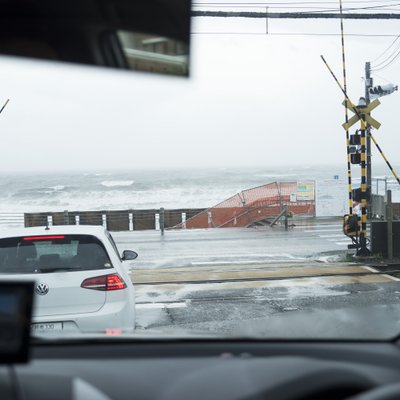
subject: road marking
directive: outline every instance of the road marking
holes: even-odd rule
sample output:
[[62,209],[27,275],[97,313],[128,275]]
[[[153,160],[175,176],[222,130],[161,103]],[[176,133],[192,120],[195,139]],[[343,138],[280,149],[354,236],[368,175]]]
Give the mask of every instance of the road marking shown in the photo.
[[395,281],[400,281],[400,279],[396,277],[386,274],[385,274],[381,276],[384,276]]
[[302,229],[302,228],[310,230],[315,229],[333,229],[335,228],[340,229],[342,226],[342,224],[327,224],[325,225],[319,224],[311,226],[312,225],[298,225],[294,228],[298,229]]
[[156,309],[175,308],[187,308],[187,306],[186,302],[174,302],[172,303],[136,303],[136,308],[139,309]]
[[[306,257],[298,257],[288,253],[267,253],[267,249],[265,253],[256,253],[249,251],[246,253],[240,250],[236,253],[231,252],[229,253],[211,253],[207,255],[201,254],[194,253],[190,250],[185,250],[185,252],[181,254],[173,254],[174,261],[179,260],[183,260],[187,259],[187,261],[193,264],[210,264],[214,261],[208,261],[211,258],[217,258],[227,260],[233,260],[231,261],[221,261],[228,263],[236,262],[236,259],[243,256],[250,257],[254,259],[261,258],[267,259],[269,261],[297,261],[303,261],[307,259]],[[208,260],[206,261],[192,261],[194,258],[199,260],[203,259]],[[277,259],[276,257],[281,257]]]
[[344,236],[343,233],[336,233],[338,234],[322,235],[318,235],[319,237],[324,238],[333,238],[342,237]]
[[373,268],[368,266],[364,266],[364,268],[372,272],[377,272],[379,271]]
[[[220,266],[226,265],[230,266],[231,265],[243,265],[241,264],[247,265],[251,263],[248,259],[247,260],[222,261],[207,261],[209,262],[194,261],[190,262],[191,265],[195,266],[199,266],[206,265],[204,266],[215,265],[222,265]],[[288,258],[290,261],[290,263],[305,263],[303,262],[308,259],[305,258],[299,258],[301,257],[292,260],[288,255],[287,259],[282,259],[283,258],[275,259],[269,259],[270,255],[260,255],[257,257],[264,257],[268,258],[268,263],[279,263],[286,262]],[[256,257],[252,253],[252,258]],[[254,262],[254,266],[255,265],[259,263]],[[259,264],[264,264],[264,262],[260,262]],[[272,255],[275,256],[277,255]]]
[[337,227],[339,228],[333,229],[310,229],[304,230],[301,232],[308,233],[320,233],[337,232],[341,232],[341,228]]
[[[382,276],[384,276],[394,281],[400,281],[400,279],[396,277],[392,276],[388,274],[382,274]],[[366,266],[364,266],[364,268],[372,272],[378,273],[380,272],[379,270],[372,267]]]

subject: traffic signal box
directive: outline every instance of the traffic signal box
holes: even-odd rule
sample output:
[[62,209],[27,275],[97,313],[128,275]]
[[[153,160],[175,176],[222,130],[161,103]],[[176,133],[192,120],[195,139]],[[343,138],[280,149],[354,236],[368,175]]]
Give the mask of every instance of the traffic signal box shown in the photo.
[[352,146],[350,149],[350,158],[351,164],[357,164],[357,165],[361,164],[361,137],[362,136],[357,133],[356,134],[350,135],[350,146]]
[[[361,203],[362,197],[361,197],[362,195],[361,188],[357,188],[352,190],[352,196],[353,200],[359,203]],[[371,189],[369,188],[368,187],[365,193],[365,197],[367,202],[370,201],[371,195]]]

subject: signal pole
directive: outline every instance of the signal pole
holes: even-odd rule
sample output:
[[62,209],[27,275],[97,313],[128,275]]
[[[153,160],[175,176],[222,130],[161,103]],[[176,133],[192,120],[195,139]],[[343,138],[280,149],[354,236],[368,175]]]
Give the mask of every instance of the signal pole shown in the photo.
[[366,144],[367,140],[367,132],[365,120],[365,115],[361,115],[364,125],[362,122],[360,132],[361,130],[361,208],[362,212],[361,219],[361,229],[359,239],[360,248],[358,250],[356,254],[360,256],[366,256],[370,254],[370,253],[367,247],[367,195],[367,170],[366,168],[367,164],[366,162],[367,148]]
[[[367,207],[367,218],[370,219],[372,218],[372,176],[371,153],[371,140],[370,131],[371,127],[370,124],[367,124],[366,135],[366,171],[367,175],[366,180],[367,186],[367,190],[370,194]],[[367,107],[370,103],[370,90],[373,86],[373,78],[371,78],[371,67],[370,62],[366,62],[365,67],[365,98]]]

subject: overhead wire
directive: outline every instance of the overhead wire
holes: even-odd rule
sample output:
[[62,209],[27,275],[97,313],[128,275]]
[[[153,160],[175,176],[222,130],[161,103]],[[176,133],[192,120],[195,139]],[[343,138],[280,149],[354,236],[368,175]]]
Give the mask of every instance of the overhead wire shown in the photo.
[[265,11],[236,11],[228,10],[230,11],[212,10],[192,10],[191,14],[193,18],[205,17],[210,18],[235,18],[258,19],[337,19],[341,17],[345,19],[360,20],[395,20],[400,19],[400,12],[390,13],[392,12],[348,12],[341,15],[336,12],[322,12],[315,11],[311,12],[303,11],[288,11],[268,12],[267,6]]
[[[321,8],[323,9],[330,4],[338,4],[334,1],[330,2],[316,1],[308,1],[310,2],[304,1],[306,2],[276,2],[254,3],[193,3],[192,6],[198,8],[212,7],[213,8],[267,8],[265,7],[272,8]],[[354,4],[359,4],[363,7],[351,7],[354,8],[359,8],[361,9],[375,7],[390,7],[397,6],[398,0],[382,1],[352,1],[346,2],[347,5]],[[335,7],[335,10],[340,10],[340,7]],[[365,7],[366,4],[370,4],[369,6]],[[341,9],[344,11],[347,9],[343,8]]]
[[[383,9],[388,7],[399,6],[400,4],[400,3],[396,3],[396,4],[385,5],[381,5],[364,7],[360,7],[344,8],[340,11],[340,9],[336,8],[326,9],[319,11],[322,12],[334,12],[341,11],[339,12],[350,11],[368,10],[377,9]],[[397,8],[396,11],[399,11]],[[313,11],[316,12],[320,12],[318,11]]]
[[391,81],[387,79],[380,75],[379,75],[372,71],[372,74],[377,77],[383,80],[388,83],[391,83]]
[[[261,32],[229,31],[205,31],[191,32],[191,34],[196,35],[263,35],[286,36],[337,36],[341,34],[335,33],[309,32],[273,32],[264,30]],[[344,36],[363,37],[392,37],[396,39],[399,35],[398,33],[394,34],[355,33],[344,33]],[[377,19],[383,19],[379,17],[386,14],[353,14],[356,15],[365,16],[369,15],[376,16]],[[390,20],[398,15],[400,17],[400,13],[396,14],[388,14]],[[301,19],[303,14],[301,13],[288,13],[291,14],[296,14],[296,17]],[[224,13],[224,15],[211,15],[214,16],[219,16],[230,17],[229,13]],[[279,13],[273,13],[275,18],[285,18],[285,16],[278,17]],[[310,17],[314,13],[304,13],[305,17],[304,18]],[[352,14],[343,14],[339,17],[343,18]],[[267,14],[263,13],[263,18],[268,18]],[[193,15],[202,17],[209,16],[201,14],[202,15]],[[332,17],[329,13],[326,17]],[[245,18],[252,16],[244,15]],[[235,17],[241,15],[234,15]]]
[[[236,6],[245,7],[266,7],[272,5],[285,5],[322,4],[337,4],[337,1],[302,1],[298,2],[294,1],[288,2],[236,2],[227,3],[209,2],[196,2],[192,5],[198,7],[202,6],[221,7],[232,7]],[[351,3],[355,4],[376,3],[391,3],[399,0],[359,0],[361,1],[354,0],[350,0],[342,3],[350,4]]]
[[390,49],[400,37],[400,33],[383,52],[377,57],[373,60],[371,61],[371,65],[372,64],[378,60],[390,50]]
[[[241,35],[278,36],[329,36],[334,37],[341,35],[338,33],[323,33],[301,32],[267,32],[269,33],[263,32],[242,32],[236,31],[215,32],[205,31],[203,32],[191,32],[192,35]],[[385,37],[397,37],[397,34],[373,34],[351,33],[345,33],[344,36],[357,37],[378,37],[376,38]]]
[[[339,8],[316,6],[312,7],[306,6],[293,6],[271,5],[266,5],[264,6],[251,7],[247,6],[228,6],[230,7],[222,6],[217,7],[220,8],[227,8],[231,9],[236,8],[246,8],[244,9],[253,8],[273,9],[286,10],[313,10],[309,13],[316,13],[325,12],[329,13],[334,12],[338,12]],[[354,7],[344,8],[343,11],[350,11],[373,10],[380,9],[384,11],[400,11],[398,8],[392,8],[400,6],[399,2],[392,4],[378,5],[363,7]]]
[[372,65],[372,68],[378,68],[387,63],[397,52],[400,48],[400,42],[399,42],[392,52],[382,61],[374,65]]
[[[254,9],[258,8],[261,9],[294,9],[298,10],[307,9],[307,10],[311,9],[317,11],[315,12],[322,11],[339,11],[339,8],[328,7],[320,6],[297,6],[291,5],[287,6],[277,5],[267,5],[263,6],[255,6],[251,7],[247,6],[229,6],[231,7],[220,6],[217,8],[227,8],[231,9],[235,8]],[[354,7],[343,9],[344,11],[357,10],[372,9],[379,8],[386,9],[389,7],[395,7],[399,6],[399,2],[392,4],[379,5],[362,7]],[[394,9],[395,11],[399,11],[398,9]],[[197,6],[200,7],[202,6]]]
[[371,71],[379,71],[387,68],[388,67],[395,61],[399,58],[400,54],[400,46],[397,52],[390,61],[385,64],[385,65],[378,67],[371,68]]

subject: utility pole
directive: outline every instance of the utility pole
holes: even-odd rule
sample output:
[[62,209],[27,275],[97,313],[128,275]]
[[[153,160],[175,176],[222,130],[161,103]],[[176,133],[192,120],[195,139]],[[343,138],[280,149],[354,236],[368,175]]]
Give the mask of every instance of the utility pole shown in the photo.
[[[371,128],[370,124],[367,124],[366,128],[366,169],[367,175],[366,179],[367,187],[367,191],[370,194],[367,206],[367,218],[370,219],[372,218],[372,176],[371,153],[371,141],[370,132]],[[366,62],[365,67],[365,98],[367,107],[370,103],[370,90],[373,86],[373,78],[371,78],[371,67],[370,62]],[[370,115],[370,113],[367,114]]]

